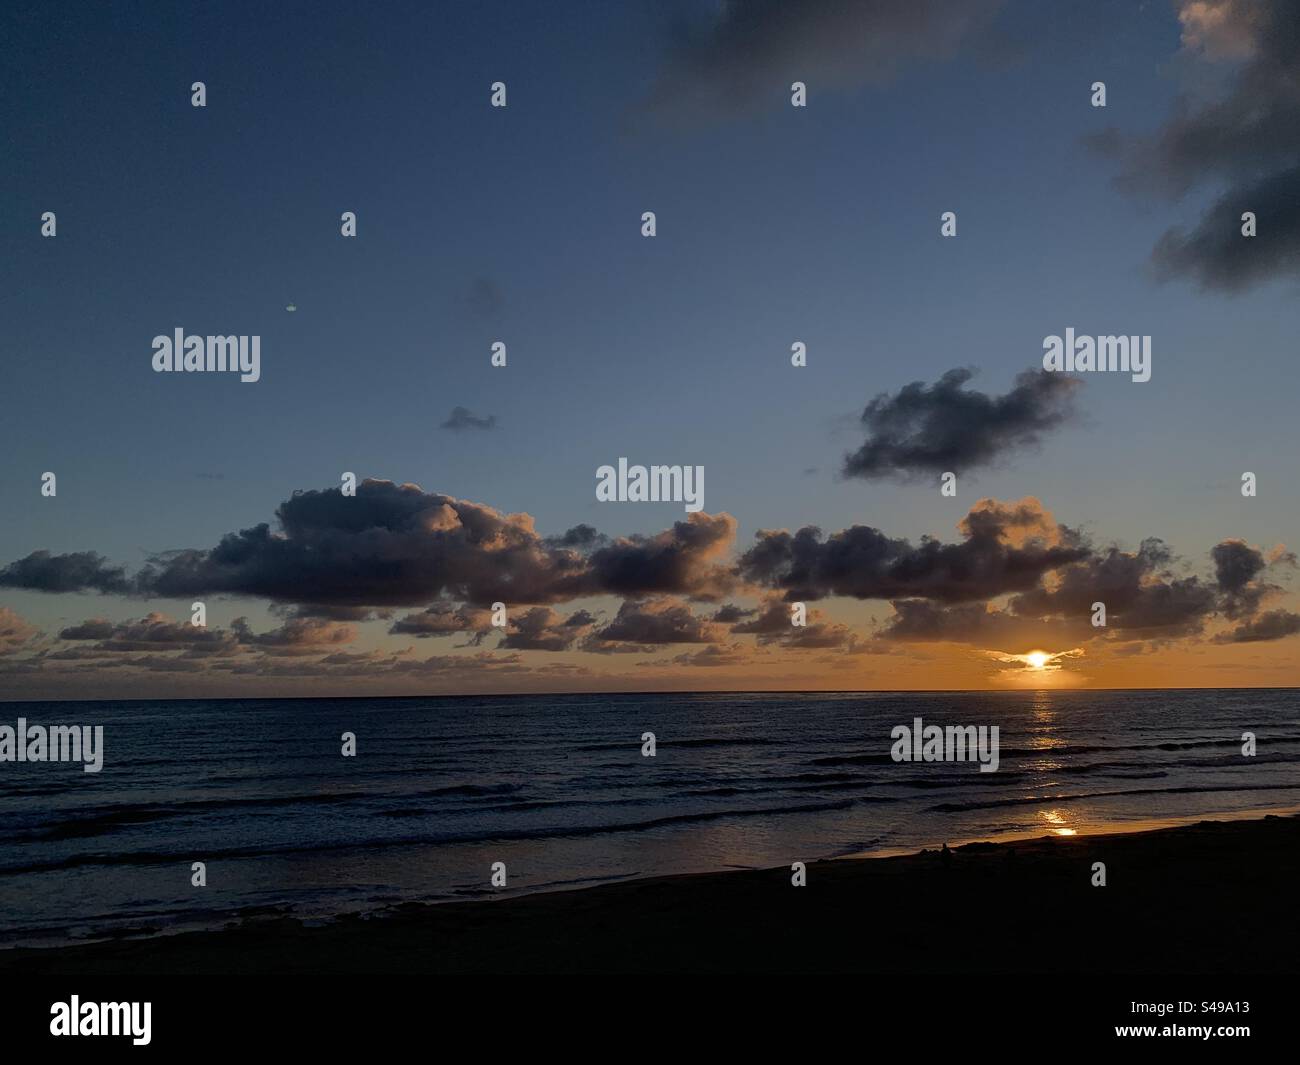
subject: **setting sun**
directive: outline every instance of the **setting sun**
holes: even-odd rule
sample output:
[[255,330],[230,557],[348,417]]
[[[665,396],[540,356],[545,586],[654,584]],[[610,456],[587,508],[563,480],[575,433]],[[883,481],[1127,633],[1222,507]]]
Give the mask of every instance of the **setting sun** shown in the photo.
[[1052,657],[1048,654],[1041,651],[1032,651],[1025,655],[1025,660],[1032,669],[1043,670]]

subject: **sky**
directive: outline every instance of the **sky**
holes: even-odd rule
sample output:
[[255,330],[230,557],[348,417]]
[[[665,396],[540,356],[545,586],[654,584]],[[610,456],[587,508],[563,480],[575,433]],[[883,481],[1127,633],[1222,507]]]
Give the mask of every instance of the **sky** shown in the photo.
[[[1293,686],[1298,681],[1295,299],[1300,266],[1300,12],[1283,0],[923,0],[678,3],[280,4],[8,4],[0,15],[0,339],[5,381],[0,439],[0,699],[682,689],[917,689],[1029,687]],[[1151,337],[1151,376],[1044,371],[1044,338],[1075,334]],[[597,469],[619,461],[704,468],[704,504],[598,501]],[[260,375],[155,372],[153,340],[186,334],[260,336]]]

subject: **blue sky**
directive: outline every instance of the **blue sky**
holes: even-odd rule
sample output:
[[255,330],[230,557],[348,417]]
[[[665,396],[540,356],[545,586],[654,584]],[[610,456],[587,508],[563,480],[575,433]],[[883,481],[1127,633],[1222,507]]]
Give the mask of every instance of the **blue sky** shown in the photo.
[[[1295,278],[1282,276],[1229,295],[1151,278],[1148,258],[1162,231],[1195,223],[1214,188],[1174,202],[1136,200],[1115,187],[1118,166],[1083,143],[1108,126],[1139,136],[1165,123],[1180,94],[1212,87],[1183,47],[1174,3],[1038,5],[1008,1],[946,56],[819,82],[819,56],[807,60],[808,108],[790,108],[787,78],[736,109],[646,111],[688,39],[708,41],[726,15],[716,4],[390,5],[184,5],[169,13],[131,4],[10,6],[0,49],[3,209],[0,213],[0,336],[5,366],[0,564],[35,551],[96,551],[133,569],[159,550],[212,547],[222,534],[266,521],[294,490],[334,488],[346,470],[531,515],[544,536],[585,521],[610,535],[653,534],[683,517],[679,504],[598,505],[593,471],[618,459],[705,466],[707,512],[734,515],[740,552],[761,528],[876,526],[891,536],[947,539],[977,499],[1037,497],[1058,520],[1129,548],[1158,535],[1196,566],[1226,536],[1265,546],[1286,541],[1295,525]],[[962,477],[955,500],[914,482],[844,480],[838,464],[864,437],[856,419],[870,398],[966,365],[979,370],[970,387],[998,395],[1041,359],[1043,337],[1065,330],[1153,335],[1152,381],[1094,374],[1078,393],[1079,417],[1031,448]],[[261,381],[152,373],[151,337],[176,329],[262,336]],[[141,603],[10,590],[3,601],[38,625],[81,615],[139,616]],[[455,405],[498,420],[490,432],[440,429]],[[267,620],[264,602],[234,602],[217,614]],[[1236,486],[1243,469],[1260,475],[1260,497],[1243,502]],[[844,617],[887,616],[880,602],[840,604]],[[487,106],[492,81],[508,83],[509,107]],[[958,212],[958,238],[939,238],[939,215]],[[58,498],[38,496],[42,471],[58,472]],[[508,368],[488,365],[493,340],[509,345]],[[40,237],[39,215],[57,211],[58,238]],[[808,343],[808,368],[789,366],[792,341]],[[358,237],[339,236],[342,211],[358,213]],[[658,237],[639,236],[643,210],[657,212]],[[1089,106],[1093,81],[1107,82],[1108,107]],[[190,107],[192,81],[206,82],[208,107]]]

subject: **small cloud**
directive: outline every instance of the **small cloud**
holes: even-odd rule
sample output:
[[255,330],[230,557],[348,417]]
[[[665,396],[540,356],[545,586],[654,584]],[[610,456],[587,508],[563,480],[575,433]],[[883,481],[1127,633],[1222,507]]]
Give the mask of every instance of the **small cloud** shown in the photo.
[[995,464],[1014,451],[1037,445],[1043,436],[1072,418],[1074,393],[1081,383],[1076,378],[1035,369],[1019,374],[1011,391],[1001,396],[965,389],[973,371],[961,367],[947,372],[935,385],[912,382],[893,395],[880,393],[866,406],[860,420],[869,437],[858,450],[845,456],[841,471],[848,478],[875,479],[890,477],[908,479],[950,471],[958,473]]
[[455,406],[448,418],[440,427],[444,429],[455,431],[478,430],[490,430],[496,428],[497,420],[496,415],[479,416],[462,406]]

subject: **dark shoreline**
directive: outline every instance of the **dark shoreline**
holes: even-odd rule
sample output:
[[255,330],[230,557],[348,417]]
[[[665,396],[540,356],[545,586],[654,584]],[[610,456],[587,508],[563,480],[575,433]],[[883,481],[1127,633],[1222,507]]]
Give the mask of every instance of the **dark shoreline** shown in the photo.
[[[289,919],[250,921],[224,930],[37,949],[0,950],[0,973],[7,975],[104,974],[803,973],[1097,973],[1272,973],[1300,971],[1300,925],[1293,906],[1300,863],[1300,815],[1211,822],[1142,832],[968,844],[952,851],[811,863],[805,888],[792,887],[789,867],[648,879],[502,899],[402,907],[387,916],[308,927]],[[1092,863],[1106,863],[1107,887],[1092,887]]]

